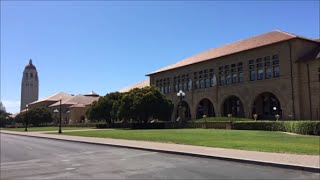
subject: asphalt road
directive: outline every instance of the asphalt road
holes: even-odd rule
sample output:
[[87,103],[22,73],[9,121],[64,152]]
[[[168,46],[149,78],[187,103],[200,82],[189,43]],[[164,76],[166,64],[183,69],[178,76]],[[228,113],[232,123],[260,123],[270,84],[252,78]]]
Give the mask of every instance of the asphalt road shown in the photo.
[[305,180],[310,179],[315,179],[319,180],[320,174],[272,167],[254,165],[218,160],[176,155],[146,151],[89,144],[37,138],[3,134],[0,133],[1,147],[1,159],[0,180],[11,179],[301,179]]

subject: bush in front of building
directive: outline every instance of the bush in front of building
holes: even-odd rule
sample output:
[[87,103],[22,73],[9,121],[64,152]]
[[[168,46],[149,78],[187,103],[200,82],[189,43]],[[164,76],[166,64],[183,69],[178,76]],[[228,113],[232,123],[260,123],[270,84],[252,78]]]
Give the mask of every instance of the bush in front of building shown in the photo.
[[256,121],[244,121],[242,122],[234,122],[232,125],[232,129],[243,130],[257,130],[276,131],[282,131],[300,134],[309,135],[320,135],[320,121]]
[[133,89],[128,92],[122,93],[117,92],[108,94],[92,104],[92,106],[88,109],[87,114],[88,118],[92,120],[104,120],[108,123],[113,123],[117,120],[122,120],[125,122],[129,122],[145,123],[157,121],[167,121],[171,120],[171,116],[173,109],[173,105],[172,101],[168,99],[165,95],[160,92],[157,87],[153,86],[149,86],[142,88],[137,88]]
[[53,119],[50,111],[46,108],[35,108],[19,113],[15,118],[15,122],[25,124],[27,120],[28,121],[28,125],[39,126],[43,125],[47,125],[53,122]]
[[237,122],[234,122],[232,125],[232,129],[243,130],[264,130],[271,131],[281,129],[282,125],[283,127],[283,122],[277,121],[241,121]]
[[286,121],[282,124],[284,125],[284,129],[285,131],[299,134],[312,135],[320,135],[320,121]]

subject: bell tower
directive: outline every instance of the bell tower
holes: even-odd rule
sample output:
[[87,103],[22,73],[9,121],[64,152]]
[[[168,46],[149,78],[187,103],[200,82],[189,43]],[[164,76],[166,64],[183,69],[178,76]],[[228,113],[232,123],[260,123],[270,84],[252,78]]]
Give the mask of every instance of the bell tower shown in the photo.
[[24,110],[26,107],[26,105],[30,103],[38,100],[39,92],[39,85],[38,74],[36,68],[32,63],[32,61],[30,58],[29,62],[30,63],[26,65],[24,70],[23,73],[21,88],[21,102],[20,111]]

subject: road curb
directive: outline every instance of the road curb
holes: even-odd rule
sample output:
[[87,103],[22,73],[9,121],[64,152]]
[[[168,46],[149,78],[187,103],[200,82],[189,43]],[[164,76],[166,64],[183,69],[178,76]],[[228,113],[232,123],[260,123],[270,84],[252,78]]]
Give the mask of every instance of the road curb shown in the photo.
[[166,150],[153,149],[147,148],[137,147],[125,145],[120,145],[108,143],[91,142],[87,142],[83,141],[66,139],[61,139],[53,137],[44,137],[33,135],[9,133],[7,132],[0,132],[0,133],[12,135],[25,136],[37,138],[49,139],[65,141],[72,142],[84,143],[89,144],[100,145],[107,146],[124,148],[140,150],[155,152],[165,153],[169,154],[180,155],[196,157],[202,158],[206,158],[220,160],[235,162],[242,163],[257,165],[275,167],[288,169],[299,170],[310,172],[319,173],[320,175],[320,168],[313,167],[301,166],[289,164],[281,164],[272,162],[258,161],[251,160],[245,159],[241,159],[226,157],[214,156],[210,155],[198,154],[194,153],[182,152]]

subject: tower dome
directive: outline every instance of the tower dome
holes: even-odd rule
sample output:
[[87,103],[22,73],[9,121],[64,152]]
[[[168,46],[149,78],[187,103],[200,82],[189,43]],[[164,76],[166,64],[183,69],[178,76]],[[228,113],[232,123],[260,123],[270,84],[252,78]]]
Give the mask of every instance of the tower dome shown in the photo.
[[26,69],[32,69],[36,70],[36,68],[32,63],[32,59],[30,59],[29,62],[30,63],[26,65],[25,68]]

